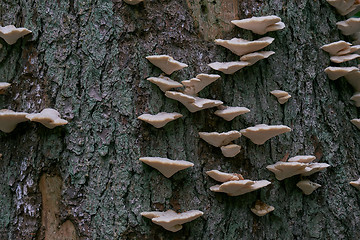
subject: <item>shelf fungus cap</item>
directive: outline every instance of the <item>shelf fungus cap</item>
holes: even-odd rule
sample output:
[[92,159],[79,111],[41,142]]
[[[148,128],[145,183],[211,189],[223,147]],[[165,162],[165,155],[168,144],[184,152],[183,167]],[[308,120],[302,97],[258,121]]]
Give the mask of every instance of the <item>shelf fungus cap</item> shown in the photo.
[[156,224],[161,226],[167,230],[174,232],[176,232],[182,229],[182,224],[189,222],[203,215],[203,212],[198,210],[192,210],[181,213],[177,213],[173,210],[169,210],[165,212],[152,211],[154,212],[142,212],[141,215],[152,220],[152,222]]
[[355,106],[358,107],[360,107],[360,92],[358,92],[356,93],[349,99],[355,102]]
[[253,127],[251,127],[244,129],[240,131],[244,136],[248,138],[254,143],[260,145],[264,144],[265,142],[271,138],[281,134],[284,133],[292,131],[290,130],[292,129],[287,126],[283,125],[274,125],[270,126],[265,124],[260,124]]
[[260,217],[265,215],[275,210],[276,209],[272,206],[268,205],[265,203],[259,200],[257,200],[255,204],[254,208],[251,208],[251,211],[256,215]]
[[191,95],[195,95],[213,82],[220,78],[220,75],[214,74],[198,74],[196,77],[189,80],[186,80],[182,81],[182,83],[185,87],[184,93],[187,94]]
[[226,173],[216,170],[210,170],[212,171],[208,171],[205,173],[215,180],[220,182],[235,181],[240,180],[244,180],[243,176],[241,174],[233,173]]
[[194,164],[190,162],[182,160],[171,160],[166,158],[156,157],[141,157],[143,158],[139,158],[139,160],[161,172],[164,176],[168,178],[170,177],[179,171],[193,166]]
[[306,170],[302,173],[300,174],[303,176],[309,176],[324,169],[325,169],[330,166],[329,164],[325,163],[311,163],[304,169]]
[[173,113],[159,112],[161,113],[159,113],[155,115],[147,114],[142,114],[137,118],[148,123],[152,125],[157,128],[160,128],[164,126],[169,122],[177,119],[183,116],[184,115],[175,112]]
[[285,27],[285,24],[281,22],[281,18],[273,15],[269,16],[255,17],[239,20],[234,20],[230,22],[232,23],[238,27],[245,29],[250,30],[255,33],[261,35],[265,34],[270,31],[274,31],[282,29]]
[[295,185],[298,187],[302,190],[305,195],[309,195],[318,188],[322,186],[321,185],[313,182],[309,180],[303,180],[299,182]]
[[347,54],[349,55],[335,56],[330,57],[330,61],[337,63],[341,63],[353,60],[360,57],[360,55],[358,54]]
[[155,84],[164,92],[165,92],[173,88],[176,88],[184,86],[180,83],[171,79],[168,77],[161,75],[158,77],[153,77],[147,78],[147,80]]
[[215,70],[220,71],[226,74],[232,74],[245,67],[251,65],[247,62],[239,61],[235,61],[231,62],[216,62],[208,64],[211,68]]
[[25,28],[17,28],[13,25],[7,25],[9,26],[1,27],[0,28],[0,37],[2,38],[10,45],[14,44],[20,38],[32,32],[32,31],[29,30]]
[[251,41],[239,38],[234,38],[230,40],[226,40],[218,39],[215,40],[215,44],[220,45],[228,49],[239,56],[240,56],[253,52],[257,51],[269,45],[273,42],[274,38],[268,37],[264,37],[257,40]]
[[235,157],[239,152],[240,154],[241,146],[234,144],[228,144],[230,145],[222,146],[221,145],[221,150],[223,155],[226,157]]
[[360,90],[360,71],[358,70],[354,70],[356,71],[349,72],[349,73],[345,75],[345,78],[349,84],[351,84],[353,88],[354,88],[356,92],[359,92]]
[[219,133],[217,132],[199,132],[199,136],[208,143],[216,147],[220,147],[228,144],[232,141],[241,137],[241,133],[238,131],[233,130],[233,131]]
[[300,156],[296,156],[288,159],[287,161],[290,162],[296,162],[305,163],[309,163],[316,159],[316,157],[311,155],[298,155]]
[[167,97],[178,101],[182,103],[190,112],[196,112],[201,110],[218,106],[223,104],[223,102],[218,100],[206,99],[188,95],[180,92],[172,91],[166,91],[165,94]]
[[138,3],[143,2],[143,0],[123,0],[128,4],[133,5],[140,4]]
[[147,56],[146,59],[150,61],[153,64],[158,67],[164,72],[169,75],[175,71],[176,71],[188,66],[188,65],[175,60],[170,56],[166,55],[153,55],[151,56]]
[[2,109],[1,111],[0,109],[0,130],[6,133],[9,133],[15,129],[18,123],[24,122],[29,120],[25,116],[29,113],[21,112],[15,112],[11,110],[6,109]]
[[335,80],[341,77],[345,76],[350,73],[359,70],[359,68],[355,67],[327,67],[325,70],[325,72],[331,80]]
[[340,31],[341,29],[342,34],[346,35],[350,35],[360,31],[360,18],[350,18],[344,21],[340,21],[336,23],[337,26]]
[[305,169],[307,166],[307,164],[306,163],[294,162],[278,162],[272,165],[268,165],[266,168],[270,171],[274,173],[276,178],[279,180],[283,180],[283,179],[291,177],[302,173],[306,171]]
[[250,66],[254,64],[260,60],[267,58],[276,53],[273,51],[263,51],[259,52],[256,52],[244,55],[239,59],[244,62],[248,62],[250,64],[247,66]]
[[11,86],[11,84],[4,82],[0,82],[0,94],[4,94],[7,88]]
[[352,181],[348,184],[352,184],[351,185],[359,190],[360,190],[360,177],[359,179],[355,181]]
[[277,98],[279,103],[282,104],[286,103],[291,96],[288,92],[280,90],[272,90],[274,91],[269,92]]
[[359,129],[360,129],[360,119],[352,119],[351,122],[352,123]]
[[331,55],[335,56],[342,55],[338,53],[346,49],[351,48],[349,47],[353,44],[340,40],[342,41],[339,41],[324,45],[319,49],[321,49],[327,52]]
[[246,180],[228,181],[220,185],[217,185],[210,187],[210,190],[216,192],[222,192],[226,193],[230,196],[236,196],[244,194],[253,191],[271,184],[271,182],[264,180],[256,181],[248,180],[244,179]]
[[30,120],[30,121],[39,122],[45,126],[46,127],[51,129],[56,127],[57,126],[67,125],[68,121],[61,119],[60,114],[57,110],[49,108],[46,108],[39,113],[33,114],[28,114],[27,113],[26,118]]
[[215,115],[219,116],[228,121],[230,121],[234,119],[236,117],[242,114],[244,114],[250,112],[250,111],[248,108],[244,107],[228,107],[223,106],[224,108],[225,109],[220,109],[216,111],[215,110]]

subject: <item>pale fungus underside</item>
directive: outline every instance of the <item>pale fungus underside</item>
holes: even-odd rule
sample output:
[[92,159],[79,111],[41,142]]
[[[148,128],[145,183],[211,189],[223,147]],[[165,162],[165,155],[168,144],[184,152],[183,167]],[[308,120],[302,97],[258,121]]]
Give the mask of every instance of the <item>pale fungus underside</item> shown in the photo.
[[170,56],[166,55],[153,55],[151,56],[147,56],[146,59],[150,61],[153,64],[158,67],[164,72],[169,75],[176,71],[188,66],[188,65],[185,64],[175,60]]
[[305,195],[309,195],[318,188],[322,186],[321,185],[313,182],[309,180],[303,180],[299,182],[295,185],[298,187],[302,190]]
[[171,160],[166,158],[156,157],[140,157],[139,160],[161,172],[164,176],[168,178],[170,177],[179,171],[190,167],[194,166],[194,164],[190,162],[182,160]]
[[281,22],[281,18],[273,15],[269,16],[255,17],[253,17],[240,20],[234,20],[230,22],[232,23],[238,27],[245,29],[250,30],[255,33],[261,35],[266,34],[267,32],[280,30],[284,28],[285,24]]
[[2,38],[10,45],[14,44],[20,38],[32,32],[32,31],[29,30],[25,28],[17,28],[13,25],[7,25],[9,26],[1,27],[0,28],[0,37]]
[[248,138],[254,143],[260,145],[264,144],[265,142],[271,138],[281,134],[283,133],[290,132],[291,130],[292,129],[284,125],[272,125],[260,124],[253,127],[251,127],[241,130],[241,134]]
[[272,206],[268,205],[265,203],[259,200],[257,200],[253,209],[252,207],[251,210],[255,215],[260,216],[258,217],[264,216],[269,213],[275,210],[276,209]]
[[46,127],[50,129],[54,128],[57,126],[67,125],[68,121],[61,119],[60,114],[57,110],[49,108],[46,108],[39,113],[31,114],[27,114],[26,117],[29,120],[34,122],[38,122],[42,124]]
[[147,114],[142,114],[137,118],[148,123],[152,125],[157,128],[160,128],[164,126],[171,121],[175,120],[183,116],[184,115],[175,112],[173,113],[159,112],[161,113],[159,113],[155,115]]

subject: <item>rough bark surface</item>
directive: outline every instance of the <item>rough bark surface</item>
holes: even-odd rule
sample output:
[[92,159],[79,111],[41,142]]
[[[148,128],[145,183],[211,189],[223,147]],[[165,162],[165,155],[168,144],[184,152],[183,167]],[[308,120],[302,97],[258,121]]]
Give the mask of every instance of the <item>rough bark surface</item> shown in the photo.
[[[68,125],[50,130],[39,124],[28,122],[19,124],[13,132],[8,134],[0,133],[0,217],[0,239],[47,239],[46,221],[54,221],[53,231],[66,232],[64,239],[74,233],[80,239],[357,239],[360,235],[360,203],[359,192],[347,183],[359,177],[360,133],[348,120],[359,117],[359,112],[349,99],[354,91],[344,80],[330,81],[322,71],[330,64],[328,54],[318,49],[322,45],[342,39],[349,40],[336,29],[336,22],[344,19],[324,0],[253,0],[243,1],[221,0],[148,0],[134,7],[119,0],[62,0],[54,1],[32,0],[2,0],[0,4],[0,22],[2,26],[12,24],[30,29],[34,32],[10,46],[0,39],[0,80],[13,84],[7,94],[0,96],[0,107],[20,111],[37,112],[47,107],[55,108],[69,121]],[[221,78],[202,91],[199,96],[222,100],[226,105],[248,107],[251,112],[228,122],[213,114],[214,109],[191,113],[181,104],[165,97],[158,87],[145,80],[162,72],[146,60],[145,55],[168,54],[190,66],[171,75],[176,80],[189,79],[202,72],[212,72],[207,65],[211,62],[237,60],[236,56],[226,49],[214,44],[213,39],[240,37],[251,40],[261,37],[231,25],[229,20],[273,14],[279,15],[287,26],[284,30],[266,34],[276,39],[267,49],[277,53],[232,75],[221,74]],[[219,148],[212,147],[198,137],[198,131],[220,131],[239,130],[260,123],[289,125],[293,131],[274,138],[259,147],[243,137],[238,142],[243,148],[238,157],[227,159],[223,157]],[[291,155],[317,155],[317,161],[329,163],[331,167],[325,172],[313,175],[309,178],[323,186],[307,197],[296,186],[299,176],[279,181],[264,167],[281,159],[287,154]],[[212,169],[240,173],[247,179],[269,179],[273,183],[266,188],[238,197],[230,197],[225,194],[211,192],[208,188],[216,183],[204,173]],[[182,211],[197,209],[204,212],[203,217],[185,225],[181,231],[172,234],[139,215],[141,211],[168,210]],[[191,161],[196,165],[167,179],[156,170],[138,161],[140,156],[157,156]],[[156,113],[161,111],[178,112],[185,116],[158,130],[136,119],[141,113]],[[249,210],[258,198],[275,207],[275,211],[264,217],[257,217]],[[275,89],[287,90],[293,97],[284,105],[280,105],[269,92]],[[44,218],[46,209],[51,220]]]

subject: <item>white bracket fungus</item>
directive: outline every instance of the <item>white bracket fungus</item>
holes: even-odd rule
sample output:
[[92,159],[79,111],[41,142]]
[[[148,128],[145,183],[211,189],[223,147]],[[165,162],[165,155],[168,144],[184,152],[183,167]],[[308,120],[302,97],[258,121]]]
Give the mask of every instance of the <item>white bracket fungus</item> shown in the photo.
[[346,35],[350,35],[356,33],[360,31],[360,18],[350,18],[345,21],[341,21],[336,23],[338,29],[342,31],[342,34]]
[[165,94],[167,97],[178,101],[182,103],[190,112],[194,112],[209,108],[215,107],[223,104],[223,102],[218,100],[214,100],[201,98],[188,95],[180,92],[172,91],[166,91]]
[[165,92],[173,88],[176,88],[184,86],[180,83],[171,79],[170,78],[163,75],[158,76],[160,77],[153,77],[147,78],[147,80],[155,84],[164,92]]
[[274,90],[270,92],[271,94],[275,96],[280,104],[283,104],[287,102],[290,97],[291,99],[291,95],[288,92],[280,90]]
[[176,232],[182,229],[182,224],[189,222],[203,215],[203,212],[202,212],[198,210],[192,210],[185,212],[181,213],[177,213],[173,210],[169,210],[165,212],[152,211],[154,212],[142,212],[141,215],[152,220],[152,222],[163,227],[165,229],[174,232]]
[[233,157],[237,155],[239,152],[240,154],[241,146],[234,144],[228,144],[230,145],[222,146],[221,145],[221,150],[223,155],[226,157]]
[[349,99],[355,102],[355,106],[358,107],[360,107],[360,92],[357,92]]
[[[244,194],[253,191],[271,184],[272,183],[266,180],[254,181],[245,179],[235,180],[229,180],[223,181],[226,179],[224,174],[227,174],[216,170],[212,170],[207,172],[208,175],[218,181],[223,182],[225,182],[220,185],[215,185],[211,187],[210,188],[211,191],[218,192],[222,192],[226,193],[230,196],[236,196]],[[236,178],[237,177],[239,178],[238,174],[229,174]],[[243,177],[240,174],[241,178]]]
[[254,64],[260,60],[267,58],[276,53],[273,51],[262,51],[260,52],[256,52],[248,54],[245,55],[240,58],[241,61],[247,62],[250,64],[247,66],[250,66]]
[[4,82],[0,82],[0,94],[4,94],[7,88],[10,87],[11,84]]
[[188,65],[185,64],[175,60],[170,56],[166,55],[155,55],[151,56],[147,56],[146,59],[150,61],[153,64],[158,67],[164,72],[169,75],[175,71],[176,71],[188,66]]
[[308,176],[314,173],[322,170],[330,166],[329,164],[323,163],[311,163],[312,160],[315,159],[313,156],[295,156],[297,157],[290,158],[287,162],[279,161],[272,165],[268,165],[266,168],[270,171],[273,172],[278,180],[282,180],[286,178],[292,177],[292,176],[300,174],[304,176]]
[[179,171],[193,166],[194,164],[190,162],[182,160],[171,160],[166,158],[156,157],[141,157],[143,158],[139,158],[139,160],[161,172],[164,176],[168,178],[170,177]]
[[359,190],[360,190],[360,177],[359,179],[355,181],[351,181],[350,183],[351,185]]
[[360,129],[360,119],[352,119],[351,122],[352,123],[359,129]]
[[226,173],[216,170],[210,170],[212,171],[208,171],[205,173],[215,180],[220,182],[235,181],[240,180],[244,180],[243,176],[241,174],[233,173]]
[[234,119],[236,117],[242,114],[244,114],[250,112],[250,111],[248,108],[244,107],[233,107],[223,106],[219,106],[220,109],[215,111],[215,115],[219,116],[228,121],[230,121]]
[[251,208],[251,211],[256,215],[260,217],[265,215],[275,210],[276,209],[272,206],[268,205],[265,203],[259,200],[257,200],[255,204],[254,208]]
[[347,54],[349,55],[335,56],[330,57],[330,61],[337,63],[341,63],[353,60],[360,57],[360,55],[358,54]]
[[239,20],[234,20],[230,22],[232,23],[238,27],[245,29],[250,30],[255,33],[261,35],[266,34],[267,32],[279,30],[284,29],[285,25],[282,21],[281,23],[281,18],[273,15],[269,16],[255,17]]
[[335,80],[341,77],[345,76],[349,73],[360,70],[356,67],[327,67],[325,70],[325,72],[331,80]]
[[271,138],[283,133],[290,132],[291,130],[292,129],[287,126],[283,125],[274,125],[270,126],[265,124],[260,124],[253,127],[251,127],[244,129],[240,131],[244,136],[248,138],[254,143],[260,145],[264,144],[265,142]]
[[9,26],[1,27],[0,28],[0,37],[2,38],[10,45],[14,44],[20,38],[30,33],[31,33],[31,31],[25,28],[17,28],[13,25],[7,25]]
[[175,112],[173,113],[159,112],[161,113],[159,113],[155,115],[147,114],[143,114],[138,117],[138,119],[142,120],[152,125],[157,128],[160,128],[164,126],[169,122],[177,119],[183,116],[184,115]]
[[21,112],[15,112],[11,110],[3,109],[1,110],[0,111],[0,130],[6,133],[9,133],[15,129],[18,123],[19,123],[27,121],[26,115],[29,113]]
[[140,4],[138,3],[143,2],[143,0],[123,0],[128,4],[133,5]]
[[295,185],[298,187],[302,190],[305,195],[309,195],[318,188],[322,186],[321,185],[313,182],[309,180],[303,180],[299,182]]
[[360,72],[358,69],[357,71],[353,71],[345,75],[345,78],[348,82],[355,90],[357,92],[359,92],[360,90]]
[[232,141],[241,137],[241,133],[238,131],[231,131],[227,132],[223,132],[221,133],[215,132],[199,132],[199,136],[208,143],[216,147],[220,147],[228,144]]
[[60,114],[57,110],[49,108],[46,108],[39,113],[33,114],[28,114],[27,113],[26,118],[30,120],[30,121],[39,122],[45,126],[46,127],[51,129],[56,127],[57,126],[67,125],[68,121],[61,119]]
[[239,38],[234,38],[230,40],[215,39],[215,44],[220,45],[230,50],[234,53],[240,56],[253,52],[257,51],[269,45],[273,42],[274,38],[268,37],[264,37],[257,40],[251,41]]
[[319,48],[327,52],[331,55],[336,56],[343,55],[345,54],[339,54],[339,52],[341,52],[345,50],[346,49],[351,48],[349,47],[353,44],[340,40],[342,41],[339,41],[324,45],[321,47]]
[[344,16],[345,15],[354,13],[358,11],[360,6],[358,0],[327,0],[327,2],[331,5],[336,8],[339,13],[340,14]]
[[247,66],[249,66],[249,63],[247,62],[238,61],[234,61],[232,62],[214,62],[207,65],[211,67],[211,68],[215,70],[220,71],[226,74],[232,74],[241,69]]
[[185,87],[184,93],[189,95],[196,96],[196,94],[209,85],[213,82],[220,78],[220,75],[214,74],[198,74],[196,77],[189,80],[185,80],[181,82]]

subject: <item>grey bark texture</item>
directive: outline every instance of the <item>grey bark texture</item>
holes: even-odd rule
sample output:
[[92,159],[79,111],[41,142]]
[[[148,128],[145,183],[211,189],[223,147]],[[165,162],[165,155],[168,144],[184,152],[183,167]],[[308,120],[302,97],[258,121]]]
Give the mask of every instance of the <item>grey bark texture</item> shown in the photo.
[[[351,86],[342,79],[331,82],[322,71],[330,64],[329,55],[318,48],[322,45],[339,40],[350,40],[337,30],[335,23],[344,19],[324,0],[253,0],[243,1],[221,0],[148,0],[134,7],[119,0],[66,0],[62,1],[24,0],[15,1],[1,0],[0,5],[0,26],[13,25],[30,29],[34,32],[10,46],[0,39],[0,80],[13,84],[7,94],[0,96],[0,108],[29,112],[38,112],[47,107],[55,108],[69,121],[68,125],[50,130],[39,124],[28,122],[22,123],[10,134],[0,133],[0,219],[0,239],[50,239],[51,234],[57,234],[60,239],[358,239],[360,235],[360,193],[347,183],[359,177],[360,133],[348,120],[359,117],[358,110],[349,99],[353,93]],[[266,50],[276,51],[274,55],[232,75],[225,75],[199,93],[201,97],[222,100],[226,105],[247,107],[252,111],[229,122],[213,114],[214,109],[191,113],[181,104],[165,97],[158,87],[145,80],[148,76],[159,76],[162,71],[145,60],[146,55],[167,54],[190,66],[170,76],[177,81],[189,79],[200,73],[215,73],[206,64],[216,61],[231,61],[239,59],[228,50],[214,44],[213,39],[240,37],[251,40],[261,37],[231,25],[230,20],[273,14],[280,16],[287,27],[283,30],[266,34],[276,39]],[[238,142],[242,147],[241,153],[233,158],[224,158],[220,150],[199,139],[198,132],[240,130],[260,123],[289,125],[293,131],[273,138],[259,147],[243,136]],[[307,197],[296,186],[299,176],[279,181],[265,167],[278,161],[288,155],[315,155],[318,161],[332,165],[325,172],[314,174],[309,179],[323,186]],[[244,174],[245,178],[256,180],[266,179],[272,182],[268,187],[237,197],[211,192],[208,187],[217,184],[204,173],[213,169]],[[179,232],[171,233],[140,216],[140,212],[172,209],[179,212],[194,209],[202,210],[205,215],[186,225]],[[179,172],[169,179],[137,159],[143,156],[155,156],[186,160],[195,163],[194,167]],[[158,129],[135,118],[143,113],[157,113],[161,111],[182,113],[184,117]],[[257,198],[275,207],[275,211],[263,217],[257,217],[250,210]],[[276,89],[288,91],[293,97],[285,104],[281,106],[269,92]],[[46,227],[50,220],[54,224],[51,231]],[[357,64],[353,61],[348,66]]]

